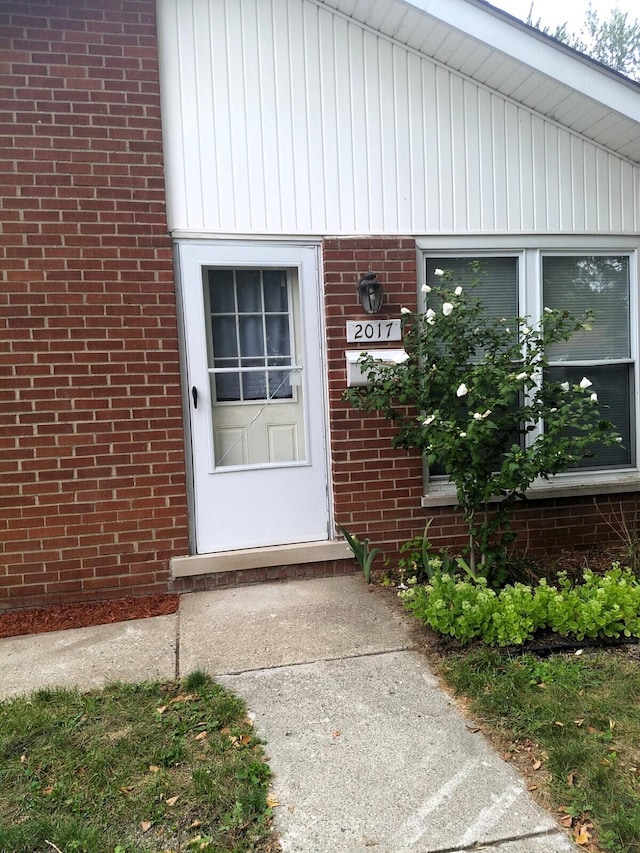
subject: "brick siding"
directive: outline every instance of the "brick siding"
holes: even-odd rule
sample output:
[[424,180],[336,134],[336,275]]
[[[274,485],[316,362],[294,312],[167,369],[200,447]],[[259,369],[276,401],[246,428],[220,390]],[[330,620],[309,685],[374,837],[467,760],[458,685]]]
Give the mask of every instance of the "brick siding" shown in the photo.
[[1,79],[2,286],[0,293],[0,466],[2,481],[0,609],[167,591],[170,555],[187,552],[185,473],[172,251],[166,223],[155,10],[154,0],[70,0],[64,3],[5,0],[0,7]]

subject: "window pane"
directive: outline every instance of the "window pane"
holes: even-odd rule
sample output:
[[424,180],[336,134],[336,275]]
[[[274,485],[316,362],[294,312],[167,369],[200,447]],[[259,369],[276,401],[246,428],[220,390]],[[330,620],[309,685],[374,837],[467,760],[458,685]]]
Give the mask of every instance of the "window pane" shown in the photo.
[[259,400],[266,399],[266,378],[264,373],[260,372],[252,372],[242,374],[242,378],[243,400]]
[[292,398],[292,390],[290,382],[290,376],[289,371],[269,371],[269,394],[271,398],[282,399]]
[[212,313],[235,313],[235,300],[233,282],[233,271],[229,270],[209,270],[209,285],[210,305]]
[[237,339],[235,319],[233,316],[214,316],[212,319],[212,338],[214,358],[230,358],[237,357],[238,353],[237,346]]
[[252,315],[248,316],[239,316],[240,345],[240,352],[243,357],[249,357],[264,356],[265,352],[264,347],[263,325],[261,315]]
[[[484,304],[488,316],[494,318],[506,317],[510,319],[518,316],[518,257],[482,257],[477,259],[444,257],[443,258],[427,258],[427,283],[433,287],[441,286],[442,278],[435,275],[435,270],[439,268],[446,272],[451,271],[455,285],[460,285],[466,290],[473,288],[474,296]],[[474,269],[474,260],[479,261],[479,271]]]
[[265,312],[280,312],[284,313],[288,312],[288,301],[286,275],[285,271],[277,270],[265,270],[263,274]]
[[233,373],[225,373],[215,375],[215,397],[216,401],[236,401],[240,400],[240,389],[239,374]]
[[568,310],[573,316],[580,316],[589,308],[595,313],[591,331],[582,330],[574,334],[569,341],[556,344],[549,353],[551,361],[582,360],[600,361],[610,359],[628,358],[630,354],[629,307],[629,259],[625,256],[585,256],[563,257],[545,256],[543,260],[543,297],[545,307]]
[[581,367],[566,367],[558,366],[550,368],[548,372],[549,380],[561,382],[568,381],[571,385],[576,384],[586,375],[592,383],[588,393],[595,391],[598,395],[599,410],[603,419],[611,421],[622,438],[622,444],[614,447],[594,447],[594,456],[582,460],[577,467],[582,468],[619,467],[628,467],[634,464],[635,458],[633,434],[634,430],[631,413],[631,399],[633,383],[633,365],[620,365]]
[[237,296],[238,300],[238,311],[242,313],[257,312],[262,312],[260,280],[260,272],[256,270],[236,271]]
[[267,342],[267,355],[290,355],[289,320],[288,315],[267,315],[265,319]]

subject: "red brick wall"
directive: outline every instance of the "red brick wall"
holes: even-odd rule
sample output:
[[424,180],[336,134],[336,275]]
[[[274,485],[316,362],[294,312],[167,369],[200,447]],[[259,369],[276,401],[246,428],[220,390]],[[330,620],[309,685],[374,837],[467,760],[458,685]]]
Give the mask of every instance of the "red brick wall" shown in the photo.
[[175,305],[171,249],[166,225],[154,0],[8,0],[0,9],[1,81],[2,284],[0,290],[0,468],[2,480],[0,608],[166,591],[169,556],[187,551],[185,480]]
[[[466,543],[466,530],[459,512],[451,507],[421,508],[420,501],[423,491],[421,462],[417,454],[390,448],[394,428],[376,415],[364,415],[341,398],[346,385],[345,350],[357,348],[346,343],[345,322],[349,319],[361,320],[365,315],[357,300],[356,287],[359,278],[370,270],[377,273],[387,295],[379,317],[399,317],[402,305],[415,311],[417,298],[416,248],[413,238],[328,238],[323,245],[328,353],[331,441],[335,514],[337,521],[361,537],[367,536],[392,557],[403,542],[422,532],[426,519],[433,517],[429,535],[434,544],[461,549]],[[640,505],[637,494],[597,497],[597,507],[591,497],[531,501],[519,511],[515,524],[520,532],[516,547],[536,553],[623,543],[617,530],[622,511],[632,523]]]

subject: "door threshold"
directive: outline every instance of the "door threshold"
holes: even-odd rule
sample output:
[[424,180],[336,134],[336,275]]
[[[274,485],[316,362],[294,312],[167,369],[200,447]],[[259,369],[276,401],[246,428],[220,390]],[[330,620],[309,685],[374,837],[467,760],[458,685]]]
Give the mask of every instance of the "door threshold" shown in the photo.
[[323,541],[303,543],[219,552],[217,553],[171,558],[171,573],[173,578],[194,576],[241,570],[346,559],[353,555],[345,540]]

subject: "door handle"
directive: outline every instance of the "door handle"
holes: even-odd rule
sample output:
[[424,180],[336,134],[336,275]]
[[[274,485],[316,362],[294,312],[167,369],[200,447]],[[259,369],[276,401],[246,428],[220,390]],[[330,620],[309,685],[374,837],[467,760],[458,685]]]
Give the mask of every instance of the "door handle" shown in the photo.
[[197,409],[198,403],[198,392],[196,386],[192,386],[191,392],[193,400],[194,408]]

